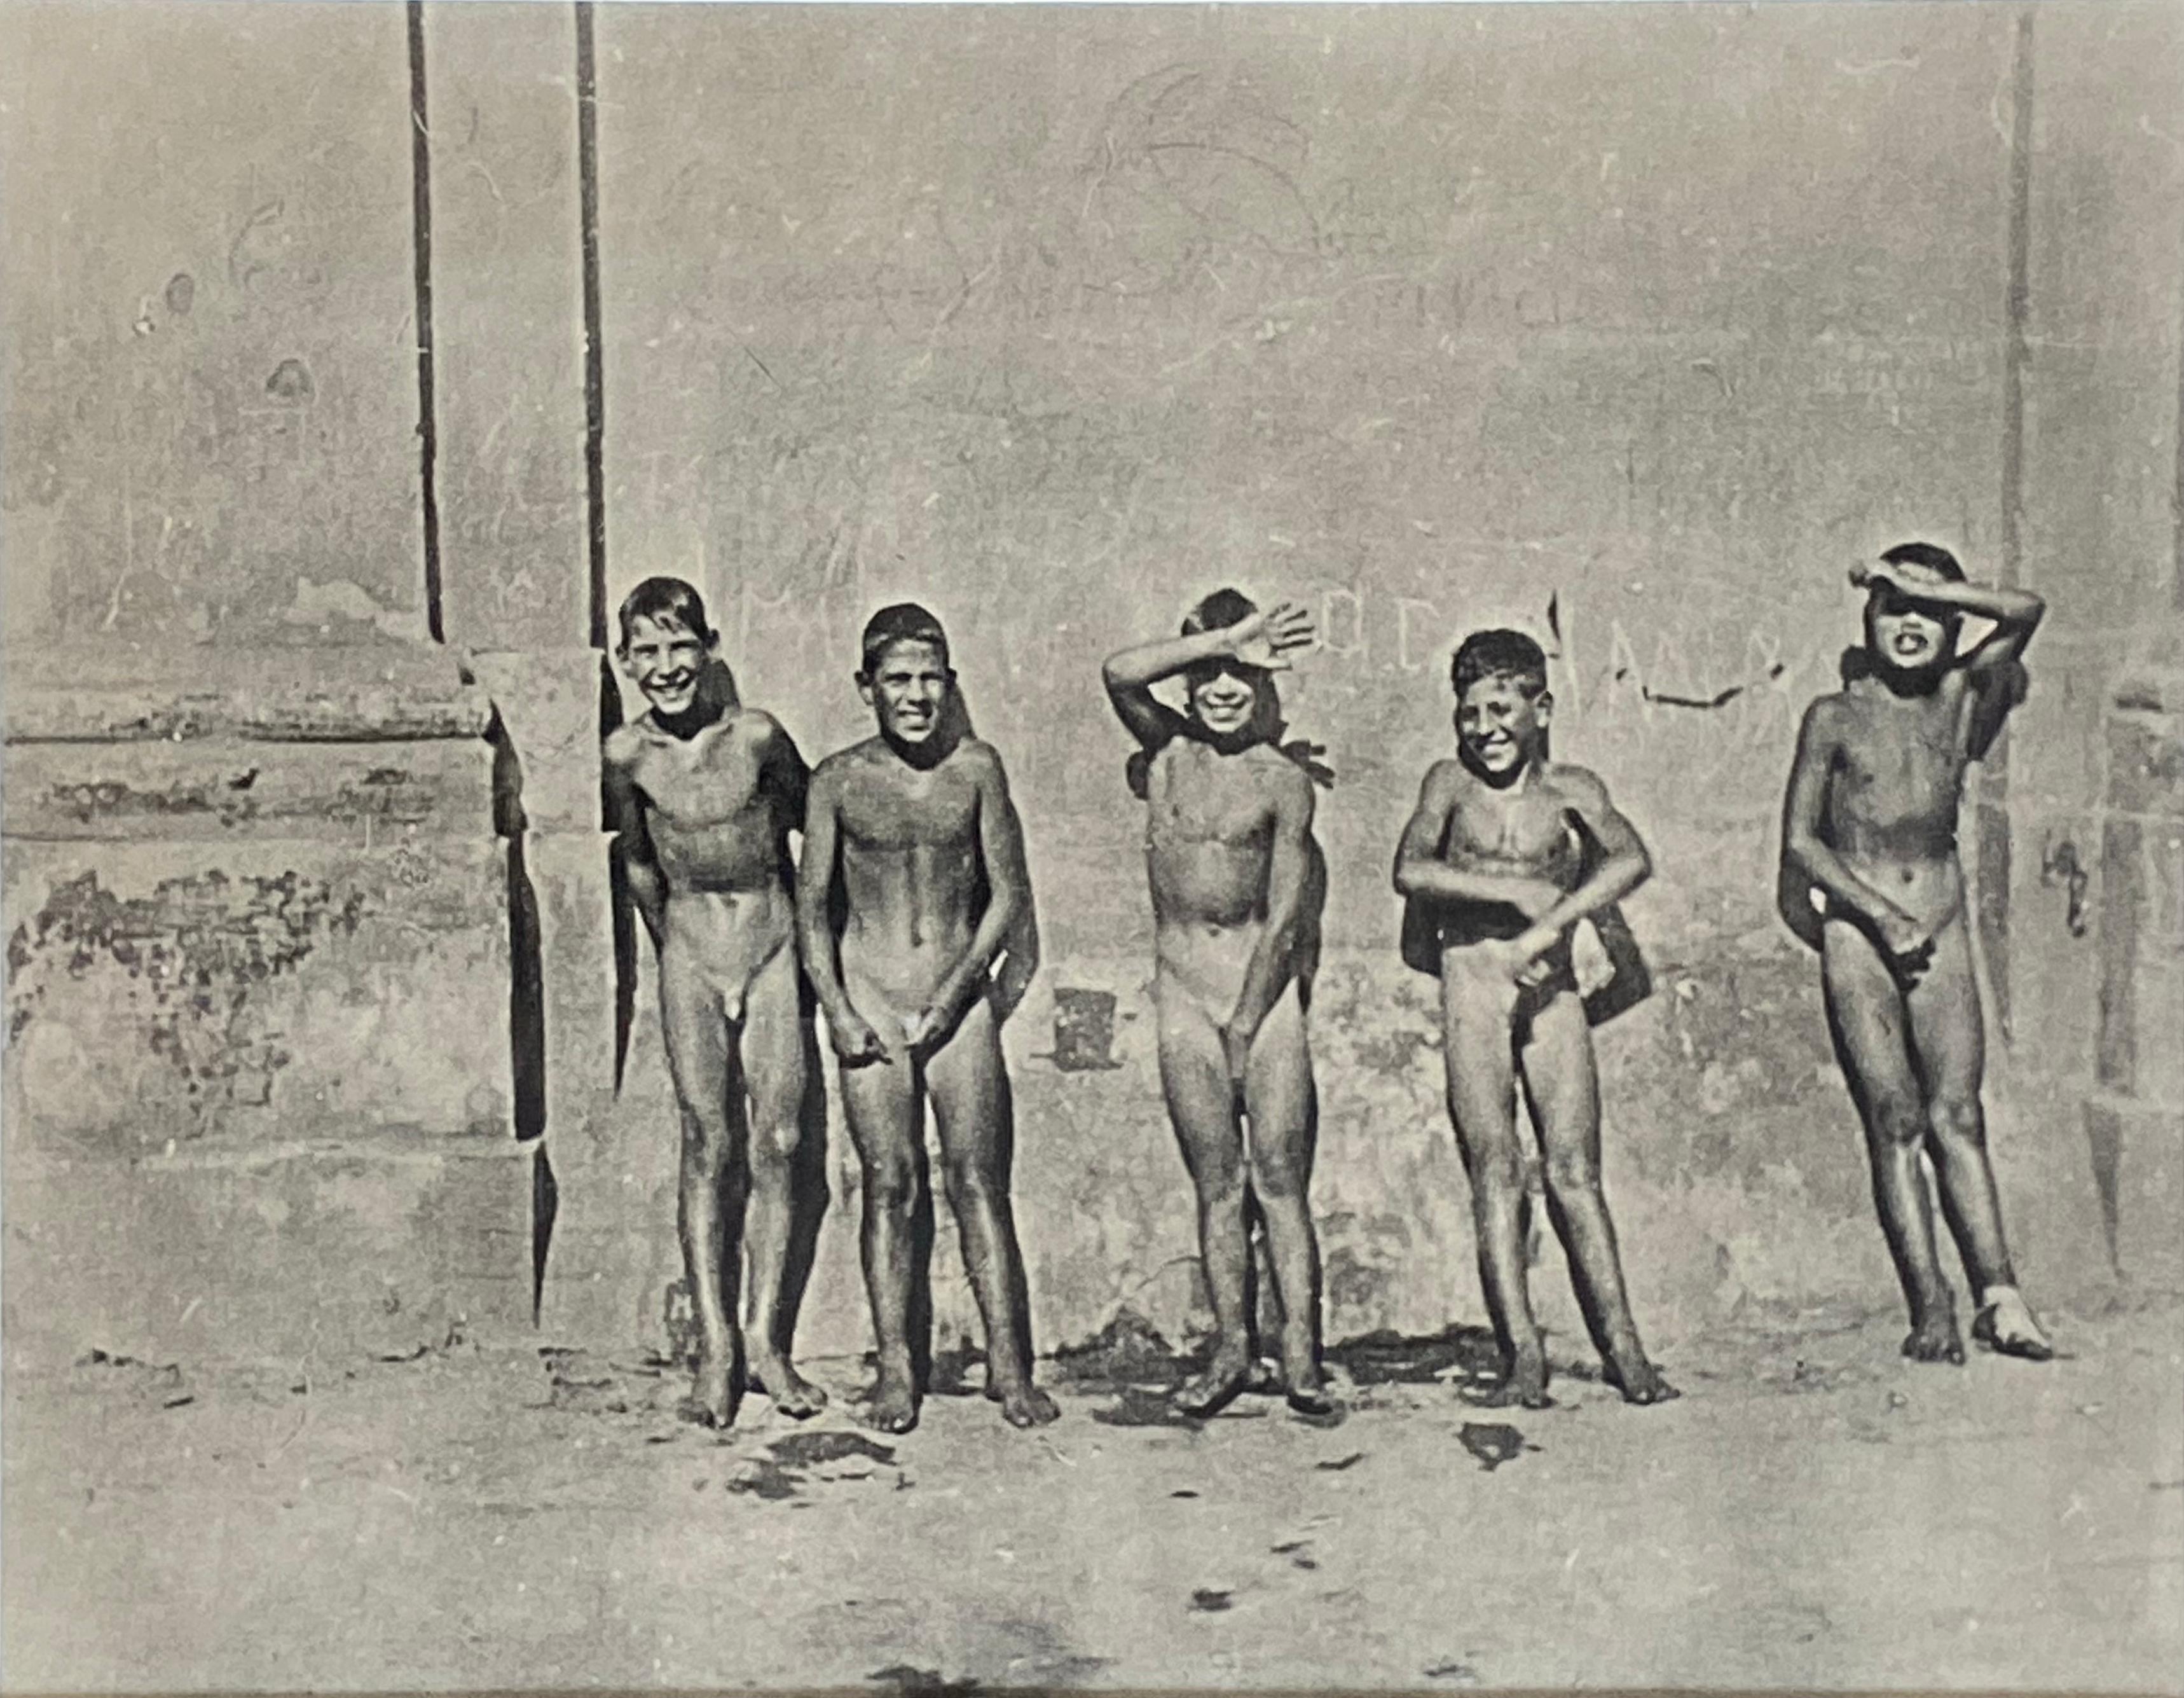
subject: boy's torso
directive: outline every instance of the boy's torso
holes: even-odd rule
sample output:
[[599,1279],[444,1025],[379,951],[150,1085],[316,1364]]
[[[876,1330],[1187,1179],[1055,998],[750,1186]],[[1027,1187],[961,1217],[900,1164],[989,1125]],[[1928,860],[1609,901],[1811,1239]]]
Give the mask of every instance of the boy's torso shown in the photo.
[[1156,922],[1162,929],[1176,926],[1228,929],[1251,924],[1264,918],[1279,802],[1271,782],[1277,776],[1269,763],[1284,758],[1262,744],[1227,755],[1194,738],[1177,737],[1157,751],[1151,764],[1147,801],[1146,852]]
[[764,891],[783,885],[783,850],[791,822],[779,818],[779,803],[761,788],[763,751],[756,727],[747,715],[733,712],[683,741],[641,720],[627,770],[646,803],[646,833],[671,896],[698,892]]
[[841,941],[845,965],[885,990],[916,998],[931,991],[969,941],[983,908],[978,827],[978,785],[960,746],[928,769],[916,768],[874,738],[833,758],[840,764],[838,813],[845,926]]

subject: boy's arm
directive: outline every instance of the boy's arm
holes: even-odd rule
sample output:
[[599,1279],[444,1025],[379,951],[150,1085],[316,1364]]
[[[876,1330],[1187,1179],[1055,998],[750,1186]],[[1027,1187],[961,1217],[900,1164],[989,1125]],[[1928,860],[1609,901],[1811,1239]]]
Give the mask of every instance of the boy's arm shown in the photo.
[[1392,878],[1398,895],[1437,902],[1510,907],[1534,920],[1562,898],[1563,891],[1550,880],[1517,874],[1468,872],[1449,866],[1440,855],[1462,780],[1455,763],[1444,762],[1430,769],[1423,785],[1419,801],[1400,842]]
[[761,755],[760,776],[788,829],[800,830],[808,803],[811,773],[787,729],[769,718],[766,739]]
[[1582,768],[1563,768],[1557,771],[1556,780],[1568,813],[1591,834],[1601,852],[1586,878],[1550,905],[1515,941],[1516,949],[1527,962],[1546,953],[1570,927],[1621,900],[1644,882],[1653,870],[1650,855],[1635,827],[1613,804],[1602,779]]
[[828,899],[837,869],[838,850],[838,796],[836,774],[823,765],[811,779],[803,827],[804,847],[798,863],[795,904],[798,935],[805,973],[826,1019],[831,1042],[845,1064],[889,1059],[884,1042],[852,1006],[841,979],[838,945],[828,920]]
[[2029,590],[1946,580],[1915,567],[1881,565],[1852,569],[1852,584],[1861,588],[1888,587],[1906,599],[1992,621],[1994,628],[1975,650],[1959,657],[1959,664],[1975,672],[1993,672],[2020,658],[2045,615],[2044,599]]
[[1867,588],[1886,586],[1906,598],[1992,622],[1993,628],[1976,647],[1957,660],[1972,696],[1966,734],[1970,758],[1980,759],[1990,748],[2010,712],[2025,699],[2029,685],[2021,657],[2047,612],[2044,599],[2028,590],[1945,580],[1914,566],[1882,565],[1852,570],[1852,584]]
[[1228,628],[1138,645],[1110,656],[1102,667],[1103,682],[1116,713],[1145,747],[1156,749],[1183,729],[1184,718],[1151,694],[1152,686],[1204,661],[1226,658],[1266,671],[1287,670],[1291,654],[1311,645],[1314,634],[1310,613],[1299,604],[1284,603]]
[[1232,1072],[1240,1070],[1240,1060],[1283,988],[1281,969],[1294,951],[1302,911],[1315,801],[1311,780],[1301,770],[1286,765],[1276,778],[1275,813],[1266,900],[1267,919],[1250,958],[1235,1007],[1223,1028],[1223,1047],[1228,1051]]
[[[912,1048],[931,1041],[950,1029],[974,992],[987,982],[1003,949],[1023,941],[1032,903],[1021,824],[1010,796],[1005,769],[997,753],[982,745],[974,768],[978,801],[977,827],[989,898],[968,947],[940,981],[926,1008],[913,1019],[906,1034]],[[1030,967],[1036,967],[1036,931],[1033,919],[1030,941],[1034,958],[1022,974],[1027,983]]]
[[1924,929],[1909,913],[1858,877],[1824,840],[1821,832],[1829,781],[1838,750],[1829,701],[1814,701],[1804,717],[1785,800],[1782,834],[1782,874],[1778,880],[1778,902],[1784,904],[1783,919],[1802,936],[1810,923],[1795,913],[1795,902],[1816,888],[1845,916],[1862,919],[1877,933],[1886,947],[1900,958],[1914,952],[1924,940]]
[[610,744],[602,754],[608,823],[616,832],[615,851],[621,858],[632,899],[657,950],[662,934],[666,891],[665,880],[658,866],[644,824],[643,797],[632,779],[623,751]]

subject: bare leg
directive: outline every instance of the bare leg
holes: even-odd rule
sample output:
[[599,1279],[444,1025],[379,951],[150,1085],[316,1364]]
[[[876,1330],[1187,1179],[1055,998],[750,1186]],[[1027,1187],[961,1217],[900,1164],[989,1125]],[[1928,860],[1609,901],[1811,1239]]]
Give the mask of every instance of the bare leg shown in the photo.
[[1961,914],[1937,934],[1928,971],[1914,985],[1907,998],[1913,1047],[1929,1107],[1930,1150],[1942,1208],[1978,1302],[1973,1335],[1998,1351],[2044,1360],[2053,1354],[2018,1290],[1989,1157],[1981,1096],[1984,1055],[1983,1017],[1973,970],[1967,922]]
[[1538,1408],[1549,1405],[1545,1345],[1529,1303],[1524,1243],[1525,1183],[1515,1123],[1513,1036],[1518,988],[1494,963],[1468,959],[1461,948],[1445,953],[1442,993],[1448,1106],[1471,1190],[1482,1288],[1502,1354],[1504,1380],[1492,1401]]
[[752,1376],[783,1412],[801,1420],[823,1408],[827,1395],[794,1371],[789,1338],[794,1318],[784,1295],[799,1200],[796,1193],[806,1091],[806,1030],[801,1018],[798,962],[794,948],[784,948],[763,967],[747,991],[741,1053],[750,1108],[748,1145],[751,1187],[744,1230],[749,1286],[745,1338]]
[[1606,1205],[1600,1177],[1600,1114],[1595,1057],[1580,997],[1574,987],[1556,991],[1526,1020],[1518,1059],[1524,1090],[1540,1135],[1549,1215],[1564,1247],[1580,1304],[1610,1381],[1630,1403],[1652,1405],[1679,1395],[1646,1355],[1631,1315],[1613,1223]]
[[1904,1354],[1919,1361],[1964,1361],[1951,1294],[1942,1271],[1934,1239],[1931,1206],[1919,1157],[1929,1128],[1927,1109],[1908,1046],[1908,1016],[1903,991],[1875,944],[1858,929],[1841,919],[1829,919],[1823,928],[1824,985],[1830,1027],[1841,1066],[1865,1129],[1877,1209],[1910,1311],[1913,1329],[1903,1345]]
[[1188,1413],[1206,1414],[1221,1407],[1243,1388],[1251,1369],[1251,1317],[1246,1308],[1251,1250],[1245,1208],[1245,1181],[1243,1137],[1236,1111],[1236,1097],[1216,1026],[1199,1001],[1184,986],[1164,980],[1156,986],[1160,1071],[1169,1115],[1195,1190],[1201,1259],[1214,1313],[1216,1338],[1206,1369],[1178,1390],[1175,1401]]
[[927,1084],[935,1113],[950,1205],[957,1223],[963,1258],[986,1328],[989,1377],[1007,1422],[1019,1428],[1044,1424],[1057,1417],[1056,1405],[1032,1380],[1022,1259],[1014,1228],[1009,1190],[1013,1137],[1012,1103],[990,1002],[982,996],[925,1065]]
[[1251,1131],[1249,1161],[1251,1188],[1258,1201],[1283,1319],[1281,1359],[1289,1402],[1302,1414],[1324,1414],[1331,1410],[1318,1357],[1319,1259],[1308,1196],[1316,1142],[1317,1103],[1306,1030],[1295,986],[1290,987],[1261,1025],[1247,1062],[1245,1085]]
[[699,1355],[688,1413],[700,1422],[725,1428],[733,1422],[743,1383],[742,1340],[734,1323],[742,1213],[747,1192],[742,1079],[718,994],[687,949],[671,933],[660,953],[660,974],[664,1036],[670,1068],[680,1100],[682,1135],[678,1189],[678,1233],[699,1338]]
[[[863,1181],[862,1261],[878,1348],[878,1377],[870,1401],[869,1420],[883,1432],[906,1433],[918,1422],[919,1396],[910,1347],[911,1288],[916,1273],[913,1220],[920,1187],[921,1105],[914,1070],[907,1058],[842,1068],[840,1071],[848,1126],[860,1156]],[[875,1019],[887,1003],[853,982],[847,986],[855,1005]]]

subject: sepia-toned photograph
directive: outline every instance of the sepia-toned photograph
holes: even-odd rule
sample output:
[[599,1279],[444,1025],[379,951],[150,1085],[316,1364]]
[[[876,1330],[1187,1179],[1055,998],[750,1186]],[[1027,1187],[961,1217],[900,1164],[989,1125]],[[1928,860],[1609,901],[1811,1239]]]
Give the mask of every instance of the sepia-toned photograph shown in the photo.
[[2184,3],[2145,0],[834,5],[579,0],[10,0],[0,11],[0,1667],[12,1692],[1714,1690],[2184,1693]]

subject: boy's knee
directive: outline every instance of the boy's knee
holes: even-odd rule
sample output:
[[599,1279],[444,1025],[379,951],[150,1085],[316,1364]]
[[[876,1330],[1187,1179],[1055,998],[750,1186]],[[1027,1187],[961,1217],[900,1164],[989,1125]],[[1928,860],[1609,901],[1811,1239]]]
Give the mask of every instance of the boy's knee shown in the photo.
[[1550,1156],[1545,1163],[1544,1180],[1547,1191],[1558,1197],[1574,1197],[1599,1188],[1600,1179],[1597,1164],[1587,1156],[1563,1153]]
[[749,1129],[749,1145],[751,1164],[756,1170],[793,1170],[802,1142],[803,1128],[796,1114],[790,1113],[755,1120]]
[[1983,1144],[1985,1141],[1984,1117],[1979,1101],[1975,1098],[1945,1098],[1934,1103],[1931,1111],[1932,1126],[1936,1137],[1970,1144]]
[[1201,1209],[1215,1214],[1242,1208],[1246,1189],[1246,1174],[1241,1165],[1227,1165],[1212,1171],[1201,1170],[1193,1176]]
[[724,1113],[684,1110],[681,1124],[682,1158],[686,1165],[695,1165],[715,1170],[726,1166],[733,1147],[733,1131]]
[[1304,1177],[1295,1165],[1285,1160],[1255,1160],[1251,1177],[1252,1188],[1262,1201],[1290,1202],[1302,1198],[1308,1188]]
[[995,1188],[991,1176],[981,1164],[971,1160],[950,1160],[945,1165],[944,1181],[947,1194],[952,1205],[960,1207],[981,1202]]
[[1875,1104],[1874,1114],[1875,1127],[1881,1141],[1892,1145],[1910,1146],[1922,1142],[1930,1125],[1924,1106],[1908,1098],[1889,1098]]
[[1475,1153],[1469,1165],[1469,1180],[1475,1192],[1485,1197],[1513,1201],[1523,1195],[1526,1189],[1524,1165],[1516,1150],[1499,1148]]
[[907,1211],[915,1203],[918,1189],[918,1179],[915,1166],[908,1162],[889,1162],[866,1165],[864,1181],[869,1204],[889,1211]]

